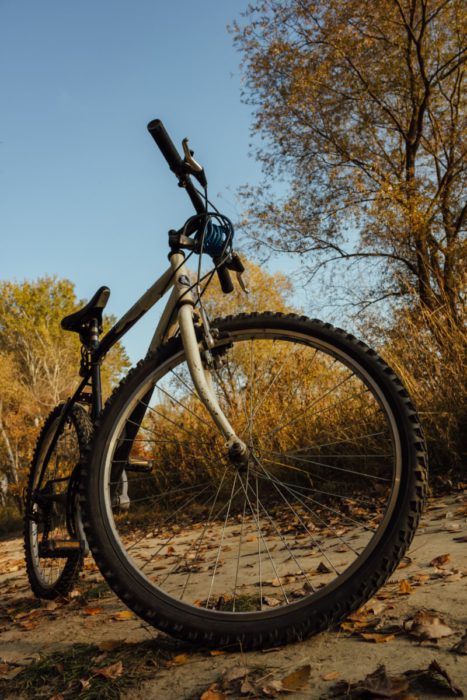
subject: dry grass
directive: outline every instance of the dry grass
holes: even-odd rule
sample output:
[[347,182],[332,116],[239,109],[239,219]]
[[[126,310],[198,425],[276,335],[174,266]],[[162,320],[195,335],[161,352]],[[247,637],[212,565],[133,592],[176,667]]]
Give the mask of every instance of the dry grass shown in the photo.
[[401,312],[393,329],[389,332],[381,352],[385,359],[401,378],[417,407],[424,429],[428,447],[430,467],[433,474],[445,475],[449,472],[454,476],[460,476],[465,456],[467,413],[467,366],[465,353],[466,343],[465,327],[441,310],[436,313],[421,308]]

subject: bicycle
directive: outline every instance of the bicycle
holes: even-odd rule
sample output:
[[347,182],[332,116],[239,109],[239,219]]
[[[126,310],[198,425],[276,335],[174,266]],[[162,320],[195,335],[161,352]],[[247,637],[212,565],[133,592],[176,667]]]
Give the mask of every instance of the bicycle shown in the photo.
[[[224,293],[232,292],[231,270],[242,276],[243,264],[233,249],[233,225],[208,200],[206,175],[183,140],[183,160],[159,119],[147,127],[181,186],[186,190],[197,212],[178,230],[169,231],[169,268],[101,340],[98,333],[102,307],[99,294],[64,324],[83,335],[88,361],[81,384],[61,412],[55,438],[91,384],[91,405],[95,405],[93,440],[84,444],[80,472],[69,484],[80,491],[79,513],[86,535],[78,538],[83,555],[86,538],[99,569],[112,589],[142,619],[172,635],[211,646],[242,643],[243,648],[276,645],[313,634],[336,623],[367,601],[392,573],[412,540],[420,516],[426,492],[426,453],[421,427],[407,392],[395,374],[375,352],[349,334],[326,323],[290,313],[239,314],[211,320],[205,294],[216,271]],[[171,288],[171,293],[144,359],[128,373],[100,413],[98,371],[105,352]],[[186,262],[198,254],[197,275],[192,280]],[[203,253],[215,262],[207,274],[201,274]],[[70,535],[82,531],[76,526],[68,528]],[[53,490],[47,481],[41,490]]]

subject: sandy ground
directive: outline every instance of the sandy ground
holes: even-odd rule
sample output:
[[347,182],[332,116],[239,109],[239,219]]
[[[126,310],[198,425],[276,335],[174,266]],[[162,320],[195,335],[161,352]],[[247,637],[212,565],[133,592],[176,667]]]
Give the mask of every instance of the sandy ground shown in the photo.
[[[228,697],[249,697],[238,690],[242,677],[267,678],[255,688],[258,697],[321,698],[338,679],[355,683],[384,663],[388,674],[399,674],[411,669],[425,669],[435,659],[467,697],[467,656],[452,650],[467,630],[467,491],[441,499],[430,501],[410,551],[392,578],[359,615],[354,616],[336,630],[323,633],[303,642],[264,652],[231,653],[194,650],[181,643],[168,641],[164,635],[147,626],[127,611],[124,606],[105,586],[91,559],[87,560],[84,574],[69,600],[38,605],[29,589],[24,569],[21,538],[0,541],[0,669],[4,668],[6,673],[13,668],[26,666],[58,650],[66,651],[75,643],[99,644],[104,640],[139,642],[154,639],[154,645],[173,649],[174,660],[156,669],[152,678],[137,689],[125,691],[122,697],[173,700],[204,697],[203,700],[221,700],[225,691]],[[308,665],[302,689],[284,694],[278,684],[268,685],[271,679],[282,679],[299,667]],[[428,617],[420,618],[429,628],[416,637],[417,627],[410,632],[411,619],[421,611],[428,611]],[[414,697],[433,698],[441,696],[424,691]]]

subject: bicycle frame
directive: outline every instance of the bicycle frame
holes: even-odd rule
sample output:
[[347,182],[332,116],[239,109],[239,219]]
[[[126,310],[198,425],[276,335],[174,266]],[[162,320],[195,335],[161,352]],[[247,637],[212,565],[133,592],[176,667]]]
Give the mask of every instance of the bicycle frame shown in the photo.
[[[96,419],[101,409],[100,365],[105,355],[128,331],[141,318],[173,287],[148,348],[147,354],[154,352],[180,329],[181,336],[191,377],[199,397],[226,440],[226,447],[233,461],[242,461],[246,453],[246,446],[238,437],[220,407],[212,387],[212,383],[208,366],[202,359],[199,341],[195,329],[193,312],[195,303],[193,298],[189,271],[185,264],[185,254],[180,250],[173,250],[170,254],[170,266],[106,334],[96,348],[92,352],[90,366],[74,393],[65,404],[54,438],[51,442],[44,463],[44,469],[55,447],[56,439],[67,418],[69,411],[75,402],[83,401],[85,396],[84,389],[91,382],[92,418]],[[134,419],[135,435],[143,418],[135,415]],[[130,453],[131,441],[124,450]],[[40,484],[44,474],[40,474]]]
[[192,293],[189,272],[185,264],[185,257],[182,251],[176,250],[170,254],[171,266],[119,321],[103,339],[96,356],[100,358],[113,344],[126,333],[133,324],[138,320],[173,286],[173,290],[169,297],[148,349],[148,354],[156,350],[179,329],[186,355],[187,364],[195,387],[201,400],[219,429],[226,439],[229,449],[236,443],[236,450],[243,450],[243,446],[219,405],[213,390],[209,370],[201,358],[200,345],[195,332],[193,315],[194,301]]

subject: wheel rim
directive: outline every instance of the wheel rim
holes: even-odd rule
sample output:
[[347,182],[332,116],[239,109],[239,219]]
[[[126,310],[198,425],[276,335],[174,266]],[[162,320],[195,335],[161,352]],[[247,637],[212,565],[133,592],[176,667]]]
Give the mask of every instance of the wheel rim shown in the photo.
[[[215,346],[224,365],[216,371],[214,381],[222,406],[236,431],[249,446],[252,454],[247,467],[241,472],[226,460],[226,451],[203,406],[194,396],[182,351],[156,368],[122,406],[113,434],[107,442],[104,475],[105,522],[115,539],[121,563],[144,589],[181,608],[216,619],[274,617],[330,593],[351,577],[375,549],[387,527],[397,499],[401,475],[401,447],[394,416],[388,402],[372,377],[346,352],[320,340],[296,332],[265,328],[232,332]],[[116,457],[126,439],[132,444],[131,460],[127,475],[130,504],[119,504],[122,465]],[[128,418],[136,406],[143,404],[152,385],[156,385],[143,425],[132,442],[128,437]]]

